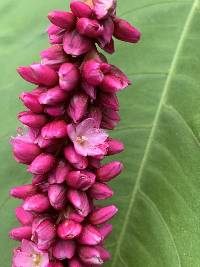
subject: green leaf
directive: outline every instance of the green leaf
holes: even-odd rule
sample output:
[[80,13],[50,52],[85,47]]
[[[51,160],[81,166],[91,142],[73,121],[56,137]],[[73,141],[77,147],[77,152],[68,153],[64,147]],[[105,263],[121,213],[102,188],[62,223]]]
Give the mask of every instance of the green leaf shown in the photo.
[[[121,113],[122,122],[112,135],[124,141],[126,145],[126,151],[119,156],[125,165],[125,171],[121,176],[111,183],[115,191],[115,196],[110,202],[117,204],[120,210],[118,216],[113,220],[114,228],[113,234],[107,243],[107,247],[111,252],[113,259],[104,266],[116,267],[200,267],[200,255],[199,251],[200,243],[200,163],[200,108],[199,104],[200,94],[200,48],[200,4],[198,0],[177,1],[155,0],[119,0],[118,14],[136,25],[142,31],[143,37],[140,44],[134,45],[117,42],[115,55],[109,56],[109,60],[124,70],[133,81],[133,85],[128,89],[120,93]],[[25,168],[20,166],[13,161],[8,143],[9,136],[15,135],[15,128],[18,124],[16,114],[22,107],[17,99],[17,95],[22,91],[32,89],[16,75],[15,68],[20,65],[25,65],[37,60],[39,51],[47,46],[47,39],[44,30],[48,24],[45,16],[49,10],[54,9],[66,8],[69,2],[52,0],[46,4],[41,1],[26,0],[14,1],[8,1],[2,0],[0,4],[1,20],[0,44],[1,74],[0,82],[1,86],[1,166],[0,229],[0,251],[1,255],[0,266],[10,267],[11,248],[15,246],[14,242],[9,240],[7,236],[9,229],[16,225],[13,212],[18,203],[7,196],[10,187],[27,182],[30,177],[25,173]]]

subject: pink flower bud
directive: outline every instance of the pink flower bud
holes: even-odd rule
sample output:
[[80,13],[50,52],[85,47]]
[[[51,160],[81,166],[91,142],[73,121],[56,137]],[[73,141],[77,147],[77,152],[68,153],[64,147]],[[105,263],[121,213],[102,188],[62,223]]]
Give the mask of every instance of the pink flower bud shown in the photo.
[[68,92],[71,91],[77,87],[79,82],[80,76],[79,70],[78,69],[76,65],[71,63],[66,63],[62,65],[59,70],[59,76],[60,80],[59,81],[61,89],[62,89]]
[[114,129],[120,121],[120,117],[118,112],[114,110],[110,109],[107,109],[107,108],[103,110],[103,113],[102,122],[101,126],[106,129]]
[[96,123],[96,127],[99,128],[100,128],[101,123],[102,119],[102,112],[100,108],[94,106],[90,106],[89,110],[88,111],[88,118],[90,118],[94,119]]
[[79,56],[88,52],[93,46],[92,40],[79,34],[75,29],[74,31],[65,33],[63,42],[64,44],[64,51],[68,54],[74,56]]
[[79,248],[79,256],[80,258],[85,264],[90,265],[88,264],[95,265],[102,265],[104,263],[101,257],[101,255],[99,251],[100,250],[98,250],[94,247],[87,246],[83,246]]
[[104,74],[101,69],[101,63],[96,60],[91,59],[91,60],[86,61],[83,65],[82,70],[82,75],[84,80],[89,84],[94,85],[92,86],[97,86],[102,82],[104,78]]
[[101,257],[104,262],[109,260],[111,257],[109,252],[101,246],[99,245],[95,247],[99,252],[101,256]]
[[33,214],[30,212],[26,211],[20,206],[21,207],[17,207],[15,210],[16,217],[21,224],[24,225],[30,225],[32,222],[34,218]]
[[68,31],[72,30],[74,28],[76,20],[75,15],[74,17],[73,13],[68,12],[64,11],[53,11],[48,14],[48,18],[51,22],[52,23],[57,26],[61,28],[63,28],[67,30]]
[[86,36],[90,38],[95,38],[99,37],[102,33],[104,29],[102,25],[96,20],[87,18],[80,18],[77,23],[76,26],[77,31],[82,35]]
[[54,257],[59,260],[70,259],[74,256],[76,247],[75,242],[71,240],[57,240],[53,246],[52,252]]
[[38,249],[45,250],[49,249],[55,240],[56,236],[56,229],[54,225],[48,218],[44,217],[38,217],[38,218],[34,220],[32,227],[32,239],[37,245]]
[[113,192],[111,188],[105,184],[96,182],[95,184],[90,187],[88,192],[90,197],[95,199],[98,200],[103,200],[109,198],[111,198],[113,196]]
[[47,124],[42,128],[41,133],[42,137],[45,139],[62,138],[66,138],[67,136],[67,125],[65,121],[61,120],[56,120]]
[[38,145],[28,142],[22,137],[11,138],[11,143],[13,150],[13,154],[17,162],[25,164],[30,164],[41,152],[40,147],[39,149]]
[[45,125],[47,121],[47,117],[45,115],[41,114],[37,114],[30,111],[23,111],[25,112],[21,112],[18,114],[18,118],[20,122],[29,127],[34,128],[40,128]]
[[28,67],[19,67],[17,70],[21,77],[27,81],[31,83],[47,86],[52,86],[56,84],[58,80],[58,76],[56,72],[47,66],[39,64],[33,64]]
[[64,53],[62,45],[54,45],[44,50],[40,53],[41,57],[41,64],[44,65],[48,66],[54,69],[54,70],[58,70],[61,64],[62,64],[67,61],[68,61],[67,55]]
[[125,88],[129,85],[131,84],[131,82],[127,77],[121,70],[114,66],[112,66],[112,71],[108,74],[106,74],[103,81],[100,86],[101,90],[105,91],[106,92],[115,93],[119,91],[124,89]]
[[85,92],[91,99],[95,100],[96,98],[97,91],[95,87],[89,84],[85,81],[82,81],[82,88]]
[[55,105],[57,106],[52,106],[46,107],[44,111],[49,115],[53,117],[59,117],[63,115],[64,115],[65,111],[65,107],[61,105]]
[[69,145],[64,149],[64,155],[65,157],[73,167],[79,170],[83,170],[87,168],[88,164],[88,162],[87,158],[80,155],[76,152],[73,146]]
[[101,48],[105,51],[110,54],[113,54],[115,51],[115,46],[114,41],[112,38],[111,41],[105,45],[103,47],[100,42],[99,44],[100,48]]
[[70,6],[71,10],[75,16],[76,17],[80,18],[82,17],[87,18],[91,17],[92,13],[92,9],[85,3],[80,1],[75,0],[70,3]]
[[72,171],[67,175],[66,180],[67,185],[73,188],[78,189],[84,191],[85,191],[94,184],[96,175],[91,172],[85,171]]
[[124,150],[124,144],[118,140],[110,138],[107,142],[108,142],[109,147],[108,148],[107,155],[114,155],[120,153]]
[[48,36],[49,36],[49,40],[51,44],[62,44],[63,42],[64,34],[66,30],[57,26],[52,24],[52,26],[51,24],[47,30]]
[[57,146],[57,143],[61,140],[55,139],[46,139],[41,136],[43,135],[39,135],[35,141],[39,146],[40,148],[45,149],[49,148],[51,146]]
[[112,130],[118,125],[119,121],[120,120],[115,120],[108,118],[104,118],[102,121],[101,126],[103,129]]
[[115,207],[117,206],[112,205],[110,206],[109,206],[97,209],[91,213],[89,217],[89,221],[94,225],[97,225],[102,224],[106,222],[112,218],[118,211],[119,210]]
[[35,141],[39,133],[39,129],[37,129],[29,127],[18,127],[17,130],[17,134],[18,134],[17,138],[25,141],[31,143],[35,143]]
[[51,205],[57,210],[64,208],[66,203],[67,198],[66,197],[66,187],[62,185],[56,184],[52,185],[50,185],[48,189],[48,194]]
[[68,206],[66,211],[64,213],[64,217],[69,220],[71,220],[75,222],[80,223],[84,221],[84,217],[77,213],[77,211],[76,211],[70,206]]
[[32,227],[30,226],[23,226],[21,227],[15,228],[11,230],[9,234],[10,238],[11,238],[18,241],[22,241],[24,239],[29,239],[27,240],[31,239],[32,233]]
[[77,211],[80,215],[85,217],[89,214],[90,208],[89,202],[87,197],[86,193],[71,189],[69,189],[67,193],[67,196],[69,200],[73,205]]
[[93,158],[95,157],[90,157],[89,161],[89,165],[92,169],[93,168],[97,169],[101,167],[101,160],[99,159]]
[[55,87],[50,89],[40,95],[39,100],[40,103],[46,105],[55,105],[59,103],[61,103],[67,100],[69,96],[68,93],[63,90],[61,90],[59,86],[57,86]]
[[91,225],[87,225],[85,226],[84,226],[81,232],[81,233],[78,238],[78,242],[81,244],[86,245],[96,245],[100,243],[101,243],[102,239],[101,233],[99,232],[98,228],[95,227]]
[[111,71],[112,67],[111,65],[105,62],[102,62],[101,65],[101,69],[104,74],[109,73]]
[[72,119],[75,123],[76,123],[82,119],[85,114],[86,111],[88,106],[89,98],[86,94],[82,92],[79,92],[75,94],[74,95],[71,99],[67,110],[68,114]]
[[72,167],[63,160],[60,160],[56,168],[49,174],[48,178],[48,182],[51,184],[60,184],[64,182],[67,176],[72,169]]
[[61,223],[58,227],[57,231],[58,235],[61,239],[68,240],[73,239],[80,235],[82,228],[81,224],[78,223],[71,220],[65,220],[65,221]]
[[23,199],[36,193],[36,187],[30,184],[27,185],[19,186],[11,189],[10,191],[10,195],[13,197],[21,199]]
[[[105,154],[95,155],[94,157],[95,159],[100,160],[100,161],[104,159],[104,158],[107,153],[107,147],[106,150],[104,153]],[[106,144],[107,146],[107,143]]]
[[140,39],[140,37],[141,35],[139,31],[129,23],[126,20],[118,18],[115,18],[114,21],[114,34],[115,38],[116,38],[123,41],[133,43],[137,43]]
[[112,93],[100,93],[99,96],[99,103],[104,107],[118,111],[119,109],[119,102],[117,97],[116,94]]
[[116,0],[93,0],[94,6],[94,10],[95,14],[97,17],[97,19],[102,19],[108,16],[108,15],[113,16],[115,15],[116,11]]
[[71,267],[85,267],[85,265],[81,262],[80,261],[78,258],[75,257],[73,258],[68,262],[68,266]]
[[[105,56],[101,53],[98,51],[96,47],[94,47],[85,55],[84,56],[84,61],[81,63],[85,63],[84,62],[89,60],[94,59],[100,62],[107,62],[107,60]],[[89,1],[91,0],[87,0]]]
[[121,173],[123,169],[123,165],[122,163],[117,161],[113,161],[113,162],[108,163],[104,165],[100,168],[98,169],[96,173],[98,181],[103,182],[108,182],[112,179],[117,176]]
[[28,169],[28,171],[34,174],[43,174],[48,172],[53,168],[55,164],[55,160],[54,156],[53,156],[49,154],[42,153],[34,159],[34,160],[31,164]]
[[43,111],[43,106],[39,103],[38,98],[37,96],[31,93],[22,93],[20,96],[20,98],[25,106],[33,112],[38,113],[44,112]]
[[32,95],[39,97],[41,93],[43,93],[46,88],[47,87],[39,86],[37,87],[30,92]]
[[32,185],[38,185],[45,181],[46,180],[46,176],[44,175],[34,175],[32,181]]
[[39,186],[38,184],[38,188],[40,192],[45,194],[45,196],[47,192],[48,194],[49,183],[45,181],[45,182],[40,184]]
[[23,208],[25,211],[29,211],[41,213],[44,212],[50,208],[50,203],[48,197],[45,196],[41,194],[38,194],[34,195],[25,199],[23,206]]
[[104,20],[103,25],[103,31],[99,38],[98,37],[98,41],[100,45],[100,47],[104,48],[106,46],[111,42],[114,30],[114,24],[112,19],[111,18],[107,18],[109,19]]
[[98,229],[103,239],[106,239],[108,235],[110,235],[112,231],[113,228],[111,224],[106,224],[102,226]]

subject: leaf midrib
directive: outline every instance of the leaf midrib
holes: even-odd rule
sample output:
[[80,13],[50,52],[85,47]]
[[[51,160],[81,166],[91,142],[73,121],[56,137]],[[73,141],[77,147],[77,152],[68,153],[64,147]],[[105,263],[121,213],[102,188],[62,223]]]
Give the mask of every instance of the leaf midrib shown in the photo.
[[[166,97],[174,74],[175,72],[178,61],[179,56],[181,52],[185,38],[192,20],[195,10],[198,4],[199,0],[194,0],[192,4],[187,17],[180,36],[170,67],[166,81],[163,90],[158,107],[158,108],[155,115],[152,126],[147,143],[141,163],[136,180],[135,185],[132,192],[130,202],[127,211],[119,238],[116,247],[114,254],[113,259],[111,266],[112,267],[116,266],[117,259],[118,255],[120,252],[120,247],[123,240],[123,237],[125,233],[132,208],[134,204],[136,195],[138,190],[140,186],[140,183],[146,163],[148,156],[157,127],[160,116],[162,109],[162,107],[165,102]],[[181,265],[180,258],[176,247],[175,247],[179,264],[180,267]],[[177,246],[176,245],[173,240],[174,245]]]

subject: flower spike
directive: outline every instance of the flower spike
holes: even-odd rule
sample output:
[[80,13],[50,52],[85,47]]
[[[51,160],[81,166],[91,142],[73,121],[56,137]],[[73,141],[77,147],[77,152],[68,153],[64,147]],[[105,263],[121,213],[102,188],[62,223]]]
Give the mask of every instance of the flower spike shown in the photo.
[[18,73],[24,80],[38,86],[30,92],[24,92],[20,94],[20,98],[26,109],[18,114],[18,120],[24,125],[25,131],[19,128],[17,136],[10,138],[14,157],[18,163],[27,165],[27,170],[32,176],[32,183],[14,187],[10,191],[11,196],[23,201],[15,210],[15,215],[20,225],[9,232],[11,238],[21,243],[13,252],[12,267],[93,267],[102,265],[112,257],[104,247],[105,241],[112,231],[112,224],[107,223],[117,214],[118,209],[115,205],[103,206],[96,202],[113,197],[114,193],[108,182],[120,175],[123,169],[123,164],[117,160],[103,164],[101,160],[120,153],[125,149],[123,143],[119,140],[109,137],[108,130],[114,129],[120,121],[118,93],[132,83],[125,74],[116,66],[109,64],[105,56],[98,51],[97,47],[111,54],[115,52],[114,38],[131,43],[137,43],[140,39],[140,32],[133,26],[123,19],[116,16],[116,0],[72,0],[70,4],[71,11],[56,10],[49,13],[48,18],[51,23],[47,30],[50,46],[40,53],[41,62],[35,63],[27,67],[18,67]]

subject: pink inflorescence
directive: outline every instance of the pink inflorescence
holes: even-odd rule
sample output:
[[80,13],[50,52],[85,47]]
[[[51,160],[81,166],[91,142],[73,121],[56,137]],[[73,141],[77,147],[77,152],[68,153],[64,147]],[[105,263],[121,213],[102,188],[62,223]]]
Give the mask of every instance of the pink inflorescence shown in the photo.
[[135,43],[140,40],[140,32],[124,20],[116,17],[116,0],[90,0],[81,2],[76,0],[71,2],[71,12],[61,11],[53,11],[47,16],[52,23],[47,31],[52,46],[41,52],[41,62],[32,64],[27,67],[19,67],[18,72],[26,81],[38,85],[33,91],[21,93],[20,98],[27,110],[19,113],[18,118],[25,128],[19,128],[17,136],[11,139],[14,156],[17,162],[28,165],[27,171],[33,175],[32,183],[12,188],[10,194],[14,197],[22,200],[22,204],[16,208],[16,216],[22,226],[11,230],[10,237],[21,242],[20,246],[14,250],[13,267],[73,267],[96,266],[101,265],[110,258],[109,252],[103,247],[105,240],[112,230],[112,225],[107,223],[117,212],[115,205],[103,206],[96,204],[96,200],[104,200],[113,196],[113,190],[106,184],[122,172],[123,167],[122,163],[115,161],[105,164],[100,163],[107,156],[123,152],[124,146],[120,141],[110,138],[106,130],[113,130],[120,120],[119,112],[119,104],[116,93],[127,87],[131,82],[121,70],[107,62],[106,57],[97,51],[97,46],[109,53],[114,53],[114,45],[113,36],[120,40]]

